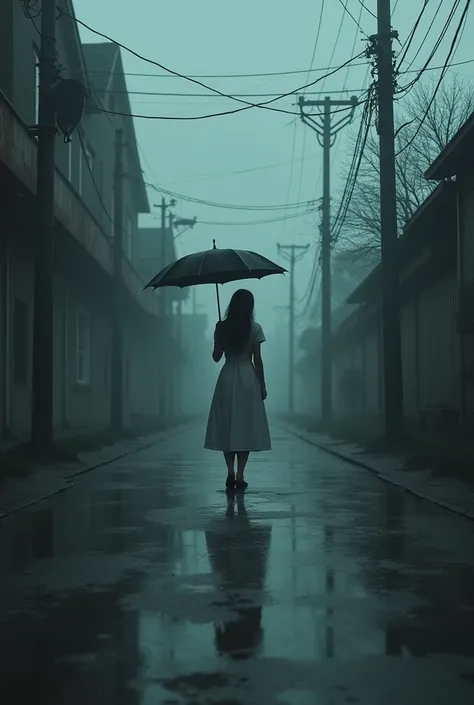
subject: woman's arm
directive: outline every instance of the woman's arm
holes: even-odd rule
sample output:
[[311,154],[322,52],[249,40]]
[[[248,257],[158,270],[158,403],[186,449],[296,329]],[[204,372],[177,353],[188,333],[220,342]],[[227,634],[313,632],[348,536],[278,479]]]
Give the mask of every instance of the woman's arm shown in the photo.
[[212,355],[213,360],[217,363],[222,359],[223,353],[224,352],[222,347],[218,341],[218,328],[219,324],[217,324],[215,329],[214,338],[214,345]]
[[262,394],[262,399],[265,400],[267,396],[266,386],[265,382],[263,361],[261,354],[261,343],[254,343],[253,356],[253,363],[261,386]]

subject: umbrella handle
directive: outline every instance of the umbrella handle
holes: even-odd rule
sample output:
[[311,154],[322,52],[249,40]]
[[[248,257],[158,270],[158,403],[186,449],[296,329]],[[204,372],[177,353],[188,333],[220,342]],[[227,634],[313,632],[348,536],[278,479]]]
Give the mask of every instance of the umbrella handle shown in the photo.
[[218,311],[219,321],[221,321],[221,314],[220,299],[219,295],[218,284],[216,283],[215,285],[216,289],[217,301]]

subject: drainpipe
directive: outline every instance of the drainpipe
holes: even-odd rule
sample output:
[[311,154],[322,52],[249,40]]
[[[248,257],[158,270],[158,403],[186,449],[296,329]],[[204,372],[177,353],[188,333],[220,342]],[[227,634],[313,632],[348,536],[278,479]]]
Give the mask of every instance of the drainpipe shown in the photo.
[[[457,274],[458,296],[458,311],[460,312],[461,301],[464,285],[464,261],[463,222],[461,205],[460,182],[456,180],[456,205],[457,227]],[[467,409],[466,388],[467,377],[466,370],[466,336],[461,326],[459,329],[459,358],[460,386],[459,390],[460,422],[461,426],[465,426]]]

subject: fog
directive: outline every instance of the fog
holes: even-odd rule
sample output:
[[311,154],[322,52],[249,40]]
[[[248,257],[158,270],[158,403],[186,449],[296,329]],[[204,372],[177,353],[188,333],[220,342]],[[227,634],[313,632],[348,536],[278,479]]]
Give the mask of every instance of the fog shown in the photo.
[[[295,276],[296,362],[302,355],[298,342],[303,331],[319,326],[318,276],[309,303],[305,298],[318,249],[322,171],[322,150],[314,134],[297,117],[297,94],[277,101],[276,106],[293,114],[254,109],[207,119],[181,119],[232,110],[237,103],[211,93],[204,87],[175,76],[122,50],[133,114],[143,116],[134,120],[145,179],[157,188],[149,188],[150,204],[159,203],[161,187],[177,195],[176,215],[187,218],[197,217],[197,225],[176,240],[178,256],[212,247],[214,237],[218,246],[255,250],[285,266],[278,252],[277,244],[311,245],[305,257],[297,264]],[[199,80],[225,93],[256,96],[249,100],[265,100],[263,96],[293,91],[327,72],[321,69],[341,64],[365,49],[367,36],[376,31],[375,0],[349,2],[350,13],[344,11],[343,1],[325,2],[322,31],[314,44],[322,3],[302,0],[296,4],[244,1],[235,6],[213,0],[197,4],[188,0],[165,4],[149,0],[121,4],[108,0],[75,0],[76,17],[109,37],[184,76],[207,76]],[[253,291],[256,301],[256,317],[265,331],[264,361],[267,368],[269,409],[284,410],[288,396],[288,314],[280,307],[289,306],[289,277],[276,276],[243,284]],[[364,57],[304,91],[307,98],[361,96],[371,77]],[[217,316],[214,287],[202,285],[196,292],[197,312],[208,314],[206,374],[199,395],[208,400],[218,368],[210,359],[212,336]],[[340,132],[331,153],[332,208],[334,212],[343,186],[343,168],[351,158],[350,145],[361,118],[358,110],[353,125]],[[419,0],[413,3],[393,2],[393,25],[399,31],[400,45],[406,41],[423,3]],[[421,41],[429,25],[425,21],[411,54],[415,67],[422,66],[435,41]],[[303,408],[310,406],[313,393],[296,374],[296,404]],[[472,16],[454,57],[459,62],[472,58],[467,38],[472,27]],[[474,77],[472,63],[450,70],[447,81],[455,76]],[[160,211],[152,206],[152,212],[140,218],[142,226],[156,226]],[[226,305],[238,284],[221,286],[222,306]],[[450,38],[441,44],[435,64],[443,64]],[[105,40],[81,27],[82,40],[90,42]],[[437,37],[446,18],[435,19],[430,36]],[[333,283],[335,300],[342,300],[337,279]],[[187,200],[196,199],[231,207],[217,207]],[[184,314],[192,311],[192,296],[183,307]],[[285,204],[303,203],[299,209],[284,210]],[[166,116],[173,119],[149,119],[145,116]],[[303,216],[309,202],[314,212]],[[283,76],[255,75],[283,72]],[[279,207],[263,211],[262,206]]]

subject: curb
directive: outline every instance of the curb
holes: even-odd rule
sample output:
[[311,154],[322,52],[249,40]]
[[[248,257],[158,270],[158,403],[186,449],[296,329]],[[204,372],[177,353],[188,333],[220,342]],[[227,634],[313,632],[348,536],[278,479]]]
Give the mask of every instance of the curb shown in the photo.
[[397,487],[418,498],[429,502],[439,507],[470,521],[474,521],[474,516],[468,514],[464,511],[457,508],[450,504],[441,501],[420,492],[402,483],[384,476],[380,471],[367,463],[350,456],[345,455],[329,447],[310,438],[306,435],[294,429],[287,427],[288,433],[311,445],[317,447],[324,452],[329,454],[353,465],[369,471],[376,476],[382,481]]
[[[100,467],[103,467],[132,454],[148,448],[165,440],[164,438],[155,438],[129,450],[125,451],[111,457],[84,467],[72,473],[66,477],[62,478],[66,485],[19,506],[13,509],[0,513],[0,521],[21,511],[53,497],[75,486],[75,482],[72,481],[72,478],[78,477],[94,470]],[[173,437],[189,424],[185,424],[173,430],[166,438]]]

